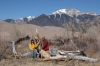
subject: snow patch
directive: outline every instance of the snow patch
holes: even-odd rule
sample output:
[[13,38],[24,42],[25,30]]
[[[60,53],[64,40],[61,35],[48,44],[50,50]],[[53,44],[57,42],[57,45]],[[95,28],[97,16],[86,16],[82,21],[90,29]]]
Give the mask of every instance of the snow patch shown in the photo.
[[60,15],[62,14],[66,14],[72,17],[74,16],[72,15],[76,15],[76,16],[81,14],[82,13],[78,10],[74,9],[61,9],[59,10],[58,10],[52,13],[53,14],[60,14]]
[[35,18],[36,17],[30,16],[26,17],[28,18],[28,22],[29,21]]
[[90,13],[80,12],[79,10],[73,9],[62,9],[58,10],[52,13],[52,14],[56,15],[57,14],[61,15],[62,14],[66,14],[70,16],[71,17],[73,17],[73,15],[77,15],[76,16],[84,14],[97,15],[96,13]]
[[18,18],[22,20],[24,19],[22,18]]

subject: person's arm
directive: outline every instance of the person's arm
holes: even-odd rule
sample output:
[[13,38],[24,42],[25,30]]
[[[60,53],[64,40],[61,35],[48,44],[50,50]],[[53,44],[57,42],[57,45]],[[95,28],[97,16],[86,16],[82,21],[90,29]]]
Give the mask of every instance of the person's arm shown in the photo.
[[39,46],[40,42],[39,40],[38,43],[35,43],[35,48]]
[[45,48],[47,44],[43,44],[45,45],[41,48],[44,49]]
[[44,42],[44,46],[41,48],[44,49],[47,45],[48,41],[47,40]]
[[38,46],[38,44],[36,44],[35,43],[34,48],[37,48]]
[[36,43],[39,45],[40,44],[40,40]]

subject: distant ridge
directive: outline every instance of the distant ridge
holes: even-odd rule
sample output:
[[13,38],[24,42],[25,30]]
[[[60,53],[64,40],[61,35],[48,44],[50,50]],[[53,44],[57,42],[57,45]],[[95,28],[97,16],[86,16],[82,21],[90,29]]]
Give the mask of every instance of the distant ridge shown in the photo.
[[87,21],[96,23],[94,22],[97,22],[97,20],[100,20],[100,15],[97,14],[93,12],[87,12],[87,13],[79,11],[80,10],[74,9],[61,9],[59,10],[58,10],[48,15],[44,14],[39,15],[41,16],[35,17],[31,16],[17,19],[16,20],[12,19],[8,19],[4,20],[4,21],[15,24],[34,24],[40,26],[52,26],[63,27],[64,24],[67,23],[71,22],[76,25],[80,23],[80,24],[86,22]]

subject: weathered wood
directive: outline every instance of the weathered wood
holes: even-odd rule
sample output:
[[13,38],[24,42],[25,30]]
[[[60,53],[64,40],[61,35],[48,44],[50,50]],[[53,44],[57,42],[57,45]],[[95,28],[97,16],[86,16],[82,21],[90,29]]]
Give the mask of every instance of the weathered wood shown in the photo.
[[30,39],[29,35],[26,36],[22,38],[19,38],[19,39],[15,41],[15,45],[20,43],[21,42],[26,40],[30,40]]
[[[64,51],[58,50],[58,53],[60,53],[55,56],[50,57],[50,60],[54,60],[65,59],[71,59],[82,60],[90,62],[99,62],[100,60],[98,59],[91,58],[83,56],[75,56],[77,55],[73,53],[79,53],[81,51],[77,50],[79,51]],[[15,48],[15,43],[16,42],[12,41],[12,45],[13,49],[12,51],[14,55],[17,55],[18,54]],[[31,52],[27,52],[27,53],[20,55],[23,57],[31,55]]]
[[18,59],[21,58],[21,54],[18,54],[15,47],[15,43],[16,42],[12,41],[12,45],[13,49],[12,48],[13,56],[16,58],[14,59]]
[[73,59],[82,60],[90,62],[98,62],[99,60],[100,59],[96,59],[83,56],[69,56],[69,59]]
[[78,50],[76,51],[64,51],[62,52],[69,53],[80,53],[80,51]]
[[31,55],[31,52],[29,51],[27,52],[23,54],[22,53],[22,57],[26,57]]
[[51,60],[55,60],[62,59],[66,59],[68,57],[66,56],[59,55],[57,56],[50,57]]
[[73,40],[71,39],[70,41],[74,48],[78,50],[79,50],[77,46],[75,44]]
[[80,54],[80,51],[79,50],[75,51],[70,51],[58,50],[58,51],[61,55],[65,55],[72,54],[70,55]]
[[12,45],[13,49],[12,51],[14,55],[18,53],[17,52],[15,48],[15,43],[16,42],[12,41]]
[[91,58],[83,56],[67,56],[59,55],[61,56],[56,56],[50,57],[50,60],[57,60],[66,59],[64,60],[69,59],[73,59],[86,61],[94,63],[92,62],[99,62],[100,60],[98,59]]
[[[63,52],[59,50],[60,54],[62,54],[69,57],[67,58],[70,59],[82,60],[90,62],[96,62],[100,61],[99,59],[96,59],[83,56],[76,56],[76,54],[72,53],[67,53],[69,52],[65,53],[67,52]],[[58,59],[59,59],[59,58],[58,57]]]

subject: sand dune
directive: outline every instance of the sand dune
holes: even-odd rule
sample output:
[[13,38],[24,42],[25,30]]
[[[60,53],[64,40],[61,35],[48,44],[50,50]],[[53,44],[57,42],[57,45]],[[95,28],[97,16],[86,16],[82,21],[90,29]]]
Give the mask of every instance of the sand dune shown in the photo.
[[59,27],[49,26],[42,27],[31,24],[25,24],[21,25],[13,24],[2,21],[0,21],[0,38],[12,40],[16,40],[14,39],[21,37],[28,35],[29,35],[33,38],[36,34],[36,30],[35,32],[36,28],[37,28],[39,32],[41,38],[41,36],[44,36],[49,39],[56,35],[60,36],[63,35],[63,34],[65,30],[65,29]]

